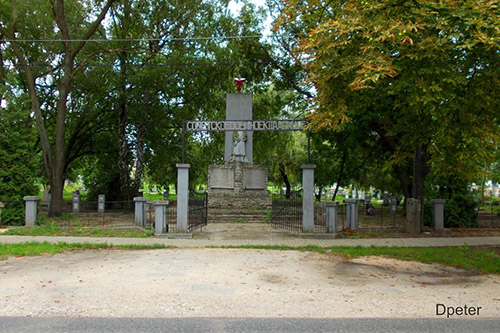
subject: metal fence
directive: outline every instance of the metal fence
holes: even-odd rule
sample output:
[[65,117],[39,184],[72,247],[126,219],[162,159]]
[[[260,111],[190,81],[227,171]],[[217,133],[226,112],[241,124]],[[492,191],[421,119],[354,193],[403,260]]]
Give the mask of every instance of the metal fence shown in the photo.
[[[79,225],[91,227],[100,226],[125,227],[131,227],[135,226],[134,221],[134,201],[106,201],[104,205],[104,210],[100,211],[98,206],[99,206],[97,201],[81,201],[77,212],[74,211],[72,201],[64,201],[62,204],[62,215],[54,219],[55,223],[62,226],[74,226]],[[49,207],[47,204],[39,203],[38,208],[40,216],[47,215]]]
[[[188,203],[188,230],[191,231],[207,225],[207,220],[208,198],[207,193],[190,193],[190,197]],[[170,200],[166,210],[167,232],[170,233],[177,231],[177,200]],[[146,228],[150,229],[154,229],[155,217],[155,213],[154,202],[148,202],[146,205]]]
[[[285,200],[281,199],[272,201],[271,224],[275,227],[291,231],[300,232],[302,231],[302,198],[291,198],[293,199]],[[321,203],[314,205],[314,233],[326,233],[326,205]]]
[[[378,206],[366,205],[362,200],[358,204],[358,229],[392,229],[396,230],[405,228],[405,215],[401,204],[392,209],[388,206]],[[298,199],[282,200],[273,200],[272,205],[271,224],[282,229],[299,232],[302,231],[302,201],[299,197]],[[326,233],[326,209],[328,202],[315,203],[314,210],[314,233]],[[343,203],[338,206],[337,213],[337,223],[336,230],[339,231],[350,227],[346,218],[347,205]]]
[[490,202],[485,205],[481,206],[478,210],[478,224],[480,228],[500,228],[500,205],[496,202]]
[[302,198],[293,198],[286,200],[279,200],[273,199],[272,203],[271,218],[271,225],[285,230],[294,231],[298,232],[302,230]]

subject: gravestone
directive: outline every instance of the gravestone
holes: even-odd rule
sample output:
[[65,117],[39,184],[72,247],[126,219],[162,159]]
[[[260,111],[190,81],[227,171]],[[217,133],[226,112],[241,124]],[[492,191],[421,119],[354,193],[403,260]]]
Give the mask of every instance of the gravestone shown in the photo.
[[[210,222],[262,222],[271,206],[271,200],[268,189],[268,170],[267,166],[253,164],[253,131],[225,131],[224,165],[210,165],[208,172],[208,217]],[[252,94],[226,94],[226,120],[252,120]]]

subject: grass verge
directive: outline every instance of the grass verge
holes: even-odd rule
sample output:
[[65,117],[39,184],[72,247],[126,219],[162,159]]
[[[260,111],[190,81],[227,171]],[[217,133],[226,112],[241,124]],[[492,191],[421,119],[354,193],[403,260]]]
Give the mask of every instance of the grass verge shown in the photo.
[[286,246],[248,245],[242,246],[231,246],[213,247],[217,248],[261,249],[274,250],[287,250],[314,251],[320,253],[332,253],[344,256],[350,258],[355,258],[365,256],[384,256],[396,259],[429,263],[436,263],[460,268],[474,273],[489,274],[493,273],[500,274],[500,247],[471,247],[467,246],[461,247],[448,247],[444,248],[422,247],[374,247],[334,247],[324,248],[317,246],[292,247]]
[[78,225],[71,227],[63,226],[59,226],[54,223],[47,223],[28,228],[23,227],[13,228],[2,234],[3,235],[34,236],[62,236],[85,237],[118,237],[141,238],[146,238],[154,236],[154,230],[130,229],[109,228],[101,227],[89,227]]
[[168,247],[163,244],[141,245],[113,245],[101,243],[100,244],[84,243],[69,243],[61,242],[57,243],[41,242],[25,242],[23,243],[10,244],[4,243],[0,243],[0,258],[4,259],[9,256],[38,256],[46,254],[52,254],[82,250],[95,250],[130,249],[134,250],[155,249],[163,249]]
[[403,247],[334,247],[328,248],[331,252],[351,258],[366,256],[386,256],[392,258],[409,261],[415,261],[427,263],[438,263],[464,269],[471,272],[488,274],[493,273],[500,274],[500,248],[496,247],[471,247],[467,246],[461,247],[450,247],[440,248],[418,247],[405,248]]

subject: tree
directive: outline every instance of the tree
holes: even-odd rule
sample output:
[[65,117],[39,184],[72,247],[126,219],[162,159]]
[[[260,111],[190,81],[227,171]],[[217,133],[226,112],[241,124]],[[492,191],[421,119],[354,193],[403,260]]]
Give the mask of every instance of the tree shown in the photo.
[[[367,113],[372,120],[369,127],[387,147],[390,154],[387,165],[400,169],[400,182],[406,180],[412,197],[423,200],[425,178],[433,166],[443,175],[457,173],[471,178],[481,171],[475,160],[490,160],[492,149],[498,142],[498,118],[500,19],[495,2],[486,0],[457,2],[449,0],[437,2],[428,0],[418,1],[333,1],[326,4],[317,0],[305,1],[292,0],[287,3],[278,23],[285,27],[300,25],[307,28],[300,36],[300,45],[296,51],[308,73],[308,82],[314,84],[317,92],[310,117],[313,126],[335,130]],[[409,161],[413,164],[411,174],[404,172]]]
[[[81,3],[76,1],[53,0],[49,1],[38,0],[29,2],[21,1],[6,1],[2,3],[2,9],[0,13],[0,31],[8,41],[18,65],[25,76],[31,102],[31,108],[35,116],[42,152],[44,167],[51,186],[51,201],[49,215],[54,216],[60,215],[62,211],[63,189],[66,169],[68,165],[68,158],[66,125],[68,106],[72,82],[79,69],[75,65],[75,61],[78,55],[85,51],[84,47],[89,39],[95,34],[111,6],[117,0],[112,0]],[[56,96],[50,105],[45,105],[46,101],[42,99],[42,94],[37,84],[43,78],[49,82],[53,82],[57,88]],[[46,47],[46,43],[24,43],[22,39],[35,39],[33,37],[41,39],[60,39],[60,47]],[[55,132],[52,143],[46,124],[47,115],[54,112]],[[50,68],[46,73],[38,70],[35,62],[45,63],[45,69]]]

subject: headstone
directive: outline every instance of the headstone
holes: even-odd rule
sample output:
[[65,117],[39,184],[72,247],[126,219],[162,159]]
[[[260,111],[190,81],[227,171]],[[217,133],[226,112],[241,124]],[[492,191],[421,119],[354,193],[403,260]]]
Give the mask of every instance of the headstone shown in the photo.
[[377,194],[377,200],[379,200],[380,202],[381,198],[381,194],[379,191]]
[[384,191],[383,196],[383,204],[381,205],[385,206],[389,206],[390,204],[389,197],[388,193],[385,193]]
[[307,165],[302,165],[302,185],[303,189],[302,208],[302,230],[305,232],[314,232],[314,170],[316,166],[313,164],[309,164]]
[[396,197],[392,197],[390,200],[390,212],[391,216],[396,216],[397,208],[397,201]]
[[[243,162],[253,164],[253,132],[240,131],[240,133],[233,131],[227,131],[225,134],[225,146],[224,159],[225,163],[229,163],[233,157],[233,160],[238,159]],[[227,94],[226,101],[226,120],[252,120],[252,94],[247,94],[239,93],[237,94]]]
[[40,197],[36,196],[26,196],[23,198],[25,202],[25,226],[28,227],[33,227],[36,225],[37,219],[37,203]]
[[98,195],[98,213],[105,213],[105,195]]
[[79,213],[80,211],[80,195],[79,191],[74,191],[72,196],[73,206],[73,213]]
[[282,188],[283,187],[280,187],[280,193],[279,191],[280,195],[279,193],[280,196],[281,201],[284,197],[284,192]]
[[406,220],[406,232],[411,233],[420,233],[421,231],[420,217],[421,213],[421,201],[417,199],[409,198],[406,204],[407,213]]

